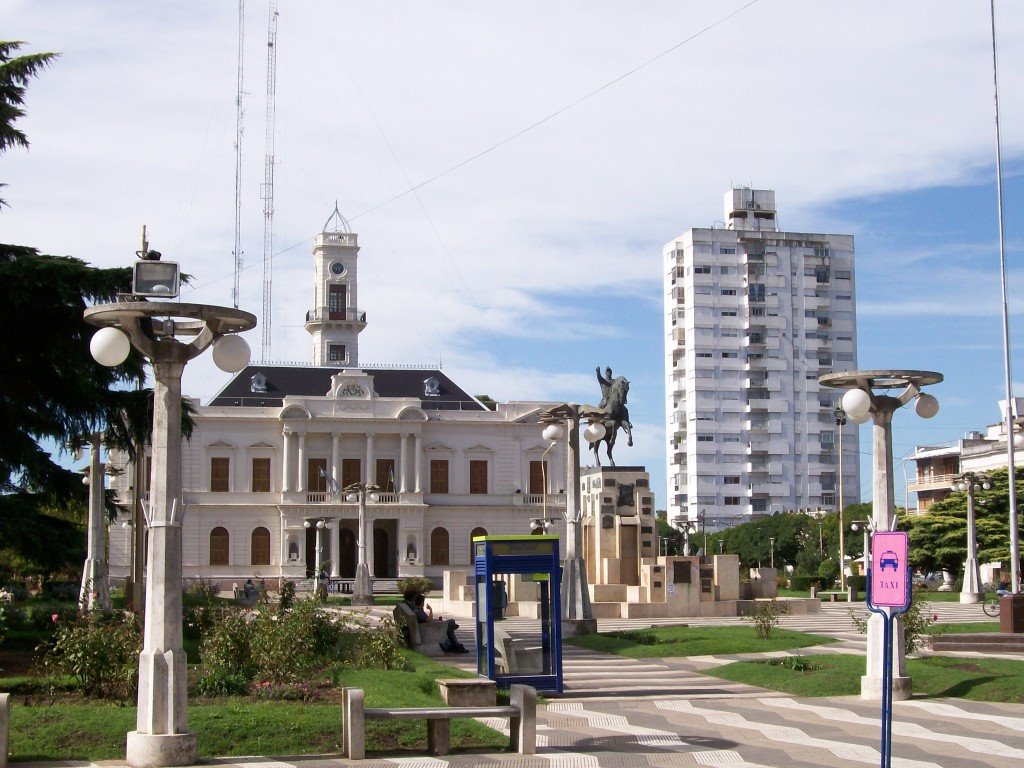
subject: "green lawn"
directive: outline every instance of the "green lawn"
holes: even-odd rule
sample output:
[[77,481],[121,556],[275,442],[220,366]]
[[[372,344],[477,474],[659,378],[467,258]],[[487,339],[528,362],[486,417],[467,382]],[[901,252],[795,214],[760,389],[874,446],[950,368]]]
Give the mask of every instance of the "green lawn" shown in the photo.
[[594,650],[634,658],[658,658],[774,651],[813,646],[835,642],[834,638],[787,630],[775,629],[770,640],[758,639],[753,626],[704,627],[668,626],[648,629],[586,635],[564,640],[567,643]]
[[[337,701],[301,702],[267,702],[234,697],[218,700],[189,701],[189,729],[199,736],[199,757],[253,755],[289,755],[337,753],[341,748],[341,704]],[[124,758],[126,732],[135,728],[135,708],[99,702],[51,705],[37,698],[27,707],[22,696],[12,701],[10,730],[12,761],[97,760]],[[334,685],[364,688],[367,706],[440,706],[435,679],[473,676],[409,651],[406,656],[415,666],[414,672],[343,668],[335,674]],[[366,728],[368,752],[402,754],[411,749],[421,754],[426,750],[426,723],[411,721],[367,721]],[[507,747],[508,738],[472,720],[453,720],[451,733],[453,748],[478,748],[497,750]],[[321,690],[324,698],[338,699],[337,686]],[[0,688],[4,688],[7,680],[0,680]]]
[[987,633],[996,633],[1000,631],[998,621],[979,621],[977,622],[953,623],[942,623],[932,624],[925,630],[926,634],[964,634]]
[[[703,674],[805,697],[860,695],[860,678],[865,672],[865,658],[860,656],[830,654],[751,662],[739,662],[708,670]],[[953,657],[929,657],[907,660],[907,673],[912,678],[914,696],[963,698],[968,700],[1019,703],[1024,702],[1024,661],[993,659],[960,659]]]

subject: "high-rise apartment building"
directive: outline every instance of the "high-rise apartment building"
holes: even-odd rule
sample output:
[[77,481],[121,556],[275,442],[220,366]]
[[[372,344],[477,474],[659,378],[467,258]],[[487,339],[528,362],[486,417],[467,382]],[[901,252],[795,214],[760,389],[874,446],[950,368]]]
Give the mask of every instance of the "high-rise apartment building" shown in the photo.
[[858,434],[855,425],[838,426],[835,411],[841,392],[818,386],[818,377],[827,372],[857,369],[853,236],[779,231],[774,191],[737,188],[725,193],[725,228],[692,228],[665,246],[666,372],[668,463],[668,514],[670,521],[690,521],[714,530],[771,513],[794,510],[837,510],[841,493],[847,505],[859,498]]

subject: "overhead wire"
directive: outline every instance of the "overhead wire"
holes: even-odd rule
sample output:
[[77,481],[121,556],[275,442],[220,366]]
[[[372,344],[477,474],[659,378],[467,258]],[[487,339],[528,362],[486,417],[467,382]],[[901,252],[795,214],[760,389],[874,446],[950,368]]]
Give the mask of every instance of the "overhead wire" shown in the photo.
[[[512,134],[440,172],[408,187],[403,191],[348,218],[350,222],[372,213],[445,177],[538,128],[648,67],[728,21],[757,4],[761,0],[750,0],[743,5],[704,27],[675,44],[588,92],[562,107],[533,122]],[[310,237],[275,252],[274,257],[311,242],[314,238]],[[203,288],[225,278],[219,277],[196,287],[192,290]]]

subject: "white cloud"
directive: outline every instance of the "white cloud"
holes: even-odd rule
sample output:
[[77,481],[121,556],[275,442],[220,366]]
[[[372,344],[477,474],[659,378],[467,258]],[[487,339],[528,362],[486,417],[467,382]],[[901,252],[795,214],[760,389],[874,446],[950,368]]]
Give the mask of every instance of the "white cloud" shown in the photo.
[[[663,374],[660,353],[633,359],[640,340],[661,339],[661,245],[688,228],[720,220],[722,194],[732,181],[776,189],[782,227],[811,230],[835,201],[972,181],[993,161],[988,6],[951,0],[759,3],[521,136],[517,133],[655,57],[744,4],[646,3],[643,14],[622,3],[498,4],[433,3],[343,4],[296,0],[280,5],[275,250],[274,282],[274,358],[310,359],[302,319],[311,302],[309,242],[338,200],[362,243],[360,302],[371,318],[361,346],[363,359],[396,362],[448,361],[479,390],[519,399],[545,394],[587,400],[592,365],[622,359],[638,393],[637,422],[660,424]],[[130,262],[145,222],[153,245],[196,276],[188,301],[230,303],[234,173],[235,6],[186,2],[139,9],[125,2],[67,2],[9,4],[6,35],[64,55],[30,85],[24,127],[33,143],[31,152],[10,151],[4,155],[4,238],[108,266]],[[992,314],[991,278],[942,268],[943,256],[914,248],[892,264],[908,273],[900,295],[888,293],[898,281],[858,281],[861,318]],[[242,306],[261,316],[263,231],[265,10],[249,3],[245,103]],[[999,2],[1003,152],[1008,160],[1024,153],[1024,70],[1009,65],[1024,57],[1024,5]],[[222,378],[193,362],[188,386],[207,398]],[[393,203],[379,204],[505,140],[499,147]],[[259,329],[248,336],[259,352]]]

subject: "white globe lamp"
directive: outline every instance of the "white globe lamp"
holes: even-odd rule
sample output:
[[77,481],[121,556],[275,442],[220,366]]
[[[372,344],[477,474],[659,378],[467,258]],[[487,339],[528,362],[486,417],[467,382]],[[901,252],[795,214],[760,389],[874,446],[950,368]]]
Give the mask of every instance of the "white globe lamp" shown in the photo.
[[869,394],[865,391],[861,389],[851,389],[844,394],[841,401],[842,408],[855,423],[862,423],[861,419],[865,420],[870,412],[871,404],[871,399]]
[[90,351],[94,359],[103,366],[112,367],[119,365],[125,361],[130,353],[131,345],[129,338],[125,333],[114,327],[105,327],[98,330],[92,337],[90,341]]
[[937,399],[932,395],[925,393],[921,393],[917,398],[915,406],[915,410],[918,416],[927,419],[933,418],[939,412],[939,404]]
[[213,343],[213,359],[218,368],[229,373],[235,373],[242,370],[248,363],[250,359],[250,349],[245,339],[235,334],[223,335]]
[[549,442],[555,442],[559,440],[563,437],[564,431],[562,427],[558,424],[549,424],[544,429],[542,433],[543,439]]
[[584,438],[590,443],[594,443],[600,441],[606,435],[606,429],[603,423],[599,422],[593,422],[586,427],[584,431]]

